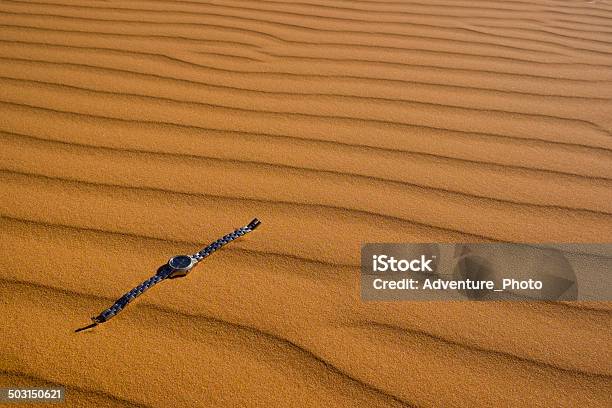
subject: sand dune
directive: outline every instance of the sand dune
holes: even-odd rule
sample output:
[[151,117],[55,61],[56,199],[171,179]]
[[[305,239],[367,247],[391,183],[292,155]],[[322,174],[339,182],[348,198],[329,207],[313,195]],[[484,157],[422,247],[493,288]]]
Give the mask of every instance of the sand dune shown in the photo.
[[[612,226],[612,3],[605,1],[516,1],[224,0],[30,1],[4,0],[0,2],[0,223],[2,248],[0,274],[0,386],[65,386],[69,406],[378,406],[610,406],[612,402],[612,306],[608,303],[361,302],[359,291],[359,249],[364,242],[466,242],[471,241],[610,242]],[[72,331],[148,276],[174,253],[191,253],[256,216],[265,222],[260,229],[210,257],[186,278],[160,284],[107,324],[77,335]]]

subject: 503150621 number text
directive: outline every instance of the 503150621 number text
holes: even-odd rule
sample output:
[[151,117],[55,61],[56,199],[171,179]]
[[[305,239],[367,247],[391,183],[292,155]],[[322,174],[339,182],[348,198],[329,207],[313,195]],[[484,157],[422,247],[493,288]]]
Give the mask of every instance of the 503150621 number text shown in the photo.
[[29,388],[25,387],[21,388],[16,387],[14,388],[0,388],[0,402],[60,402],[64,401],[65,394],[65,390],[63,387],[43,388]]

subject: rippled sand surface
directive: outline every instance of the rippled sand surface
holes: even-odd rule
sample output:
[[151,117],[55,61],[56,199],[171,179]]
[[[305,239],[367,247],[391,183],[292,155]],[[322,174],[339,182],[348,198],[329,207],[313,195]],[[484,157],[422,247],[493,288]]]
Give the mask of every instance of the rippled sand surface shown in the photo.
[[[33,1],[1,0],[0,13],[0,386],[65,386],[69,406],[233,407],[240,406],[319,407],[446,407],[509,406],[608,407],[612,405],[612,307],[610,303],[363,303],[359,293],[359,249],[363,242],[467,242],[472,241],[611,242],[612,233],[612,1],[539,1],[209,0]],[[210,257],[186,278],[164,282],[142,296],[115,319],[89,332],[73,333],[122,294],[148,277],[173,254],[193,252],[254,217],[263,219],[261,228]]]

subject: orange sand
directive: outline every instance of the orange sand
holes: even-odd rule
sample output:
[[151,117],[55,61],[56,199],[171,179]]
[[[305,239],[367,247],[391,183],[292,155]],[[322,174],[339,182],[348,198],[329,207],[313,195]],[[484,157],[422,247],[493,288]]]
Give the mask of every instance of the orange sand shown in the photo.
[[[69,406],[233,407],[237,406],[320,407],[612,406],[612,304],[543,303],[363,303],[359,293],[359,249],[363,242],[485,241],[612,242],[612,1],[536,1],[214,0],[0,1],[0,386],[65,386]],[[265,222],[259,230],[210,257],[186,278],[159,284],[110,322],[86,333],[72,332],[151,274],[173,254],[191,252],[257,216]]]

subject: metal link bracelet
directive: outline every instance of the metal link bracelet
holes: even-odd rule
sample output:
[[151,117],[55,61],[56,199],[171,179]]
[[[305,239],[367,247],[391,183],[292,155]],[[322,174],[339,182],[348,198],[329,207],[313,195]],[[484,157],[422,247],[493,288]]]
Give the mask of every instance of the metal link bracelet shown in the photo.
[[99,324],[107,321],[116,315],[137,297],[156,284],[166,279],[171,279],[186,276],[194,266],[220,248],[238,238],[256,229],[261,223],[256,217],[247,225],[237,229],[210,244],[198,252],[192,255],[178,255],[173,257],[165,264],[158,268],[157,273],[119,298],[113,305],[96,316],[92,318],[93,323],[89,325],[75,330],[76,333],[94,327]]

